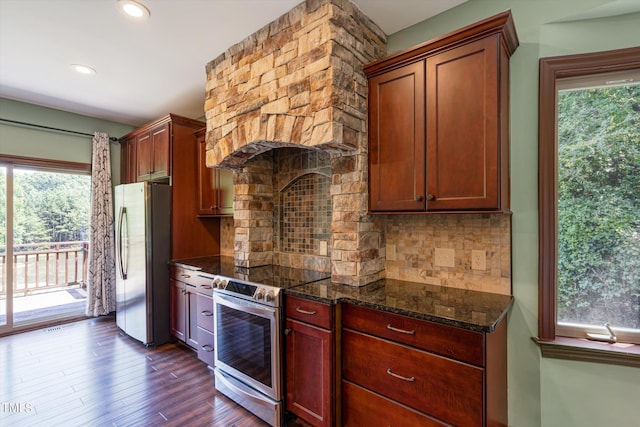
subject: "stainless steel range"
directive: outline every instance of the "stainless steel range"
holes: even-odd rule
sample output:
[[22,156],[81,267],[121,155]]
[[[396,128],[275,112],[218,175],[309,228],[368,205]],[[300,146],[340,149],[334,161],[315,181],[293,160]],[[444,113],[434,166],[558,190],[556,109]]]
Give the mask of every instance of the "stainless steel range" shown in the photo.
[[283,289],[294,286],[327,278],[326,273],[273,266],[265,266],[246,269],[235,267],[233,277],[217,276],[213,283],[214,293],[215,367],[216,389],[273,426],[283,425],[283,360],[282,355]]

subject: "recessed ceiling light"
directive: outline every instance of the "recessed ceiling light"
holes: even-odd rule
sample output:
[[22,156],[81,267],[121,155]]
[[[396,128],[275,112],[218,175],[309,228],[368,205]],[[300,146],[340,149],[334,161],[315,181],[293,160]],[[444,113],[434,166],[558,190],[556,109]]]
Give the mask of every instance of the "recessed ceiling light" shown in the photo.
[[133,0],[118,0],[116,4],[119,10],[128,16],[134,18],[138,20],[142,20],[146,19],[150,16],[150,12],[148,8],[141,3],[137,1]]
[[96,70],[91,67],[81,64],[71,64],[71,68],[77,72],[83,74],[87,75],[91,75],[96,74]]

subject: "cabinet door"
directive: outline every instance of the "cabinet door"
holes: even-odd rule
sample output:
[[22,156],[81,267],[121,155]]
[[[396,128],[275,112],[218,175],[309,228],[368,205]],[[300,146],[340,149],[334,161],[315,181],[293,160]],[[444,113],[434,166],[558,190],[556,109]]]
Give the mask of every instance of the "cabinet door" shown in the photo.
[[186,309],[184,284],[171,278],[170,279],[170,331],[173,336],[184,342],[186,339]]
[[136,146],[135,139],[129,139],[131,140],[121,141],[121,171],[120,180],[122,184],[136,182],[137,178]]
[[427,95],[427,182],[428,194],[433,196],[433,200],[427,202],[427,210],[499,209],[499,156],[499,86],[498,82],[499,56],[499,36],[496,35],[452,49],[428,58],[426,62]]
[[395,211],[425,211],[425,118],[424,60],[371,78],[369,84],[369,208],[371,212]]
[[137,149],[136,144],[134,140],[130,140],[127,144],[127,164],[126,169],[126,183],[131,183],[136,182],[137,178],[136,174],[137,172],[137,159],[136,155],[137,153]]
[[335,395],[332,391],[333,377],[332,361],[333,347],[333,335],[331,331],[319,328],[287,318],[286,325],[286,409],[315,426],[328,426],[332,424],[332,401]]
[[137,137],[135,145],[136,149],[137,177],[136,182],[144,181],[149,179],[152,171],[152,161],[151,157],[152,143],[151,132],[145,132]]
[[215,214],[216,208],[216,173],[215,169],[206,167],[206,142],[204,137],[204,133],[198,135],[197,139],[198,141],[198,215],[210,215]]
[[151,178],[160,178],[170,176],[170,126],[168,122],[151,130],[151,150],[152,148],[151,157],[152,163]]
[[206,166],[206,142],[204,137],[204,133],[198,135],[198,216],[221,215],[229,215],[233,213],[233,171],[226,169],[220,169],[210,168]]
[[194,291],[196,290],[195,286],[190,285],[186,285],[186,306],[185,311],[188,317],[186,320],[186,343],[190,346],[196,349],[198,348],[198,328],[197,330],[199,311],[198,313],[197,298],[198,294]]
[[217,169],[217,202],[219,215],[229,215],[233,214],[233,171],[228,169]]

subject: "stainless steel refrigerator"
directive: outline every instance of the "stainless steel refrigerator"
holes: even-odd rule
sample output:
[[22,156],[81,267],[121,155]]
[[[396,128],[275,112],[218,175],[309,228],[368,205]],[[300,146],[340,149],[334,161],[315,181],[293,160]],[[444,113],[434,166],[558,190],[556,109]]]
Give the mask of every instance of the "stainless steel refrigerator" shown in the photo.
[[117,272],[116,287],[116,325],[130,336],[149,346],[159,345],[169,341],[169,276],[167,263],[171,253],[170,213],[171,193],[169,185],[149,182],[116,185],[114,194],[116,221],[116,268]]

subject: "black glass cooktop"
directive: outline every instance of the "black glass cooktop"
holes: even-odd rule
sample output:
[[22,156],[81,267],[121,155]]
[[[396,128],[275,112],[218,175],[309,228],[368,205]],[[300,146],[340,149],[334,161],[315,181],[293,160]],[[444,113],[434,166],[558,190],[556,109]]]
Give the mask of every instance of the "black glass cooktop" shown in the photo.
[[258,284],[282,288],[288,288],[325,279],[330,277],[330,273],[321,272],[310,270],[279,266],[280,265],[269,265],[249,268],[236,266],[232,257],[220,256],[209,256],[211,257],[192,258],[172,261],[171,264],[193,270],[197,270],[210,275],[219,275],[231,279],[237,279]]

